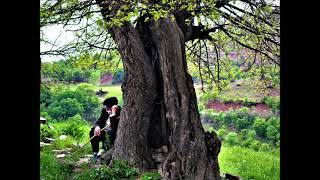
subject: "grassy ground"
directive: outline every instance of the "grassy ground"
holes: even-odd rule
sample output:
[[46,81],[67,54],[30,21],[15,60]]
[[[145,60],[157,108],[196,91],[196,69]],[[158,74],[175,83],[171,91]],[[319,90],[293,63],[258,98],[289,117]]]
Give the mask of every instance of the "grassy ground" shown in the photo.
[[246,148],[239,147],[235,146],[232,147],[223,145],[221,151],[219,155],[219,161],[220,169],[222,172],[240,176],[244,179],[267,180],[276,180],[280,179],[280,158],[276,155],[266,152],[259,152]]
[[121,85],[119,84],[113,84],[115,85],[110,85],[106,86],[96,87],[96,90],[99,90],[101,88],[103,90],[108,92],[104,98],[112,97],[113,96],[117,97],[119,101],[119,105],[122,106],[123,106],[123,101],[122,96]]
[[[244,179],[269,180],[280,179],[280,157],[271,153],[263,152],[258,152],[247,148],[237,147],[231,147],[224,145],[223,146],[219,155],[219,161],[221,172],[228,173],[241,176]],[[73,151],[77,149],[75,146],[75,140],[69,137],[65,140],[57,140],[52,147],[45,148],[41,150],[40,155],[41,166],[40,169],[41,178],[48,179],[70,179],[70,177],[79,177],[77,179],[89,178],[91,169],[84,170],[83,174],[74,174],[69,167],[58,163],[58,161],[52,152],[52,149],[62,149],[68,147],[73,148]],[[96,87],[96,90],[102,89],[108,92],[104,98],[115,96],[119,99],[119,104],[123,107],[122,93],[120,85],[109,85],[111,86]],[[73,158],[74,160],[78,159],[84,155],[91,153],[91,146],[87,145],[83,150],[76,154]],[[89,137],[88,136],[90,128],[90,124],[84,128],[84,136],[79,142],[83,144],[87,142]],[[237,92],[233,92],[229,91],[222,95],[232,98],[238,97]],[[54,128],[63,129],[67,124],[64,122],[53,124]],[[199,93],[199,86],[195,86],[197,96]],[[235,93],[233,97],[232,93]],[[205,127],[206,130],[209,127]]]

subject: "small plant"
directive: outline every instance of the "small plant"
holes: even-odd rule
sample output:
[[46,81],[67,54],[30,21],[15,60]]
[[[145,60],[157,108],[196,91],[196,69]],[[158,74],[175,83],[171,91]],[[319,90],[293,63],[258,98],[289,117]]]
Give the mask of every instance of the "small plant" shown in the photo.
[[238,137],[237,134],[238,133],[233,132],[229,132],[226,136],[224,142],[228,143],[230,145],[239,145],[240,142]]
[[77,115],[76,115],[72,117],[67,120],[68,124],[67,125],[63,130],[63,133],[72,137],[77,141],[77,144],[79,144],[79,142],[84,135],[84,131],[83,127],[85,123],[84,121],[78,113]]
[[258,151],[261,146],[261,142],[257,140],[253,140],[249,146],[249,148],[250,148],[257,151],[257,149]]
[[221,128],[221,130],[220,128],[217,132],[217,135],[219,139],[224,140],[226,133],[227,132],[226,129]]
[[56,138],[58,133],[57,132],[55,129],[51,129],[48,125],[44,124],[46,125],[41,125],[40,128],[40,140],[43,140],[45,137],[50,138]]
[[157,172],[148,172],[144,173],[141,177],[141,180],[161,180],[161,175]]
[[262,102],[263,102],[268,106],[273,109],[271,110],[274,112],[275,112],[279,110],[280,110],[280,97],[276,96],[276,97],[271,96],[267,96],[263,98]]
[[265,119],[258,117],[257,117],[254,122],[253,127],[253,128],[259,137],[264,138],[266,138],[266,134],[268,126],[268,124]]
[[270,145],[266,143],[261,143],[261,145],[259,149],[259,151],[261,151],[268,152],[272,150],[270,149],[272,149]]

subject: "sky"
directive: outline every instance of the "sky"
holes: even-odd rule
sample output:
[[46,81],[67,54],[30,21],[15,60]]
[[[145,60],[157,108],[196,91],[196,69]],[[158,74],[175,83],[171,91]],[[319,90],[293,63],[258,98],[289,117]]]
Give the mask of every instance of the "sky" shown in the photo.
[[[45,34],[45,37],[50,40],[49,41],[53,42],[57,39],[56,43],[62,45],[67,43],[75,39],[75,37],[72,32],[66,32],[62,25],[52,25],[54,26],[47,27],[43,29],[43,34]],[[65,57],[49,56],[41,56],[41,60],[44,62],[50,62],[56,60],[60,60],[58,59],[63,58]],[[40,46],[41,52],[51,50],[52,46],[53,45],[42,43],[40,41]]]

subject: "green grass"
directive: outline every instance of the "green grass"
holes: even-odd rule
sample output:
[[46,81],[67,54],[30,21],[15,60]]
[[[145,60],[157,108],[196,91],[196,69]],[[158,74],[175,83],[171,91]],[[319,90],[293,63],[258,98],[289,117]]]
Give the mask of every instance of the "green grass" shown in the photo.
[[118,98],[119,104],[121,106],[123,106],[123,102],[122,95],[121,85],[119,84],[116,84],[112,85],[104,86],[100,87],[96,87],[96,90],[99,90],[101,88],[103,90],[108,92],[104,98],[106,98],[114,96]]
[[41,179],[50,180],[58,180],[67,179],[70,175],[72,173],[72,169],[68,165],[64,165],[60,164],[54,155],[51,151],[51,148],[47,149],[46,149],[40,152],[40,175]]
[[228,173],[242,177],[244,179],[267,180],[280,180],[280,160],[279,156],[277,156],[271,153],[265,152],[259,152],[246,148],[235,146],[232,147],[223,145],[221,151],[219,155],[219,159],[220,171],[224,173]]

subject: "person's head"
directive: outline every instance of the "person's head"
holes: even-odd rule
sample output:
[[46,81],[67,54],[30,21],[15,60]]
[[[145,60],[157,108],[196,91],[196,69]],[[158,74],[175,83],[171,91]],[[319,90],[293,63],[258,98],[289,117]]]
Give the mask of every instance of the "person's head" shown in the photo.
[[103,103],[104,107],[105,105],[107,109],[108,112],[108,110],[111,111],[112,106],[119,104],[118,103],[118,101],[116,97],[112,97],[105,99]]

